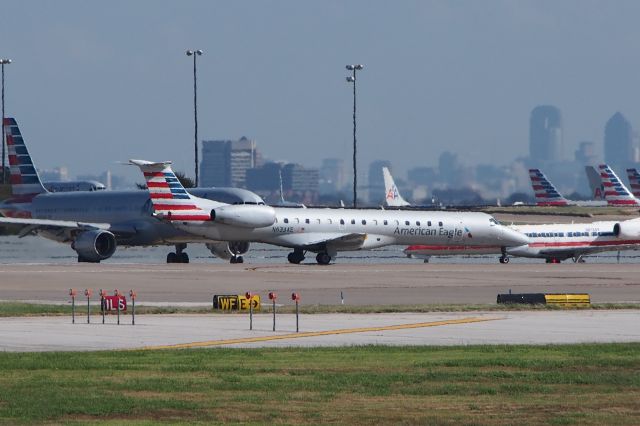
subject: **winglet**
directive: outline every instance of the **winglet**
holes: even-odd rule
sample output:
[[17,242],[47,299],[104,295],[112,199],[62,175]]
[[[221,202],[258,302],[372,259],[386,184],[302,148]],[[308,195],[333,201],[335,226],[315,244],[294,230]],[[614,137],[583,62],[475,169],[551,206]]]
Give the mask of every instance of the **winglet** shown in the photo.
[[395,207],[407,206],[411,205],[407,201],[403,199],[396,186],[394,180],[387,167],[383,167],[382,169],[385,186],[385,200],[387,205]]
[[559,193],[555,187],[539,169],[529,169],[529,174],[532,186],[535,196],[536,204],[539,206],[564,206],[568,205],[568,200]]

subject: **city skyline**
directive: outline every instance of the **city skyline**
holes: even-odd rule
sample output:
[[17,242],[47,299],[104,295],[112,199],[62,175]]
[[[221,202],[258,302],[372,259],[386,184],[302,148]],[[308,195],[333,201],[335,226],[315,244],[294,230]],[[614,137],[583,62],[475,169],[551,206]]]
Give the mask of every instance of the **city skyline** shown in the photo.
[[44,169],[66,164],[74,175],[108,169],[136,180],[133,171],[114,164],[132,157],[174,161],[177,169],[193,174],[192,64],[183,51],[194,45],[206,52],[198,61],[199,139],[229,139],[245,135],[258,141],[272,159],[307,164],[310,158],[350,158],[352,93],[345,80],[345,64],[362,63],[366,66],[358,76],[358,124],[359,160],[363,166],[377,159],[390,160],[397,174],[405,175],[412,167],[434,167],[441,152],[459,153],[463,162],[505,164],[528,153],[528,114],[535,105],[555,105],[563,112],[565,155],[571,156],[580,141],[603,141],[602,124],[616,111],[621,111],[634,126],[640,118],[640,106],[632,89],[640,84],[638,55],[633,54],[640,31],[635,24],[640,8],[636,2],[532,1],[512,2],[498,0],[486,2],[407,1],[396,3],[369,1],[306,3],[283,1],[272,3],[195,1],[182,4],[166,1],[114,2],[90,5],[79,1],[44,2],[9,2],[3,9],[0,28],[0,53],[14,62],[6,67],[6,111],[17,119],[37,161]]

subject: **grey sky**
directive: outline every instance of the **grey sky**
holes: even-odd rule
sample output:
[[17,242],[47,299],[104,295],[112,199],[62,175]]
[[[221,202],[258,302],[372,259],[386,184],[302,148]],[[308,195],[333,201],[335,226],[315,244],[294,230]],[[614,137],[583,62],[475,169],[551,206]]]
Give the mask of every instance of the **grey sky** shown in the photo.
[[564,112],[566,156],[571,157],[579,139],[602,142],[604,122],[620,109],[634,125],[640,126],[638,95],[640,68],[640,1],[299,1],[4,1],[0,18],[0,56],[15,60],[7,68],[6,110],[18,120],[39,168],[68,165],[72,175],[106,170],[136,178],[135,171],[113,163],[130,158],[174,160],[177,169],[193,171],[192,61],[183,54],[187,47],[206,50],[198,62],[200,139],[251,137],[268,158],[318,165],[321,158],[339,156],[349,160],[351,141],[351,90],[345,80],[347,63],[366,64],[358,79],[358,131],[363,169],[373,159],[390,159],[399,175],[414,166],[434,165],[443,149],[459,153],[462,161],[505,163],[528,152],[528,113],[537,104],[552,103]]

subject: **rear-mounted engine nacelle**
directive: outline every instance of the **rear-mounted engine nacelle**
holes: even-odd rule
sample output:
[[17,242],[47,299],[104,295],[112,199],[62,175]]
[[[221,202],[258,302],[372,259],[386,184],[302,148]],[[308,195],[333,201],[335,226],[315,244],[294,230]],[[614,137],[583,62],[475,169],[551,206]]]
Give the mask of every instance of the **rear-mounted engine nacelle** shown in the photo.
[[247,228],[258,228],[270,226],[275,222],[275,211],[272,207],[263,205],[227,205],[211,210],[211,220],[215,223],[220,223]]
[[613,226],[613,232],[616,237],[622,239],[634,239],[632,240],[640,239],[640,220],[636,219],[626,221],[617,223]]
[[206,246],[216,257],[227,260],[231,259],[233,257],[241,256],[247,253],[250,247],[250,242],[217,242],[215,243],[207,243]]
[[116,238],[111,232],[100,230],[92,230],[80,233],[72,244],[72,248],[77,252],[80,260],[91,262],[98,262],[106,259],[112,256],[116,249]]

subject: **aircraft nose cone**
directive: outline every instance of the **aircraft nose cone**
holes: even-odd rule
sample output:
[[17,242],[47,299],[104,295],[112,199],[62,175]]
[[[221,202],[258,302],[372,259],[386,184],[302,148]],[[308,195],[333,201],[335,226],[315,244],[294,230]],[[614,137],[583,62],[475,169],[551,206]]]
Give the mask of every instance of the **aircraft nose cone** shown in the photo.
[[505,246],[520,246],[525,245],[529,243],[529,238],[524,234],[520,232],[504,226],[503,225],[501,231],[502,235],[502,239]]

